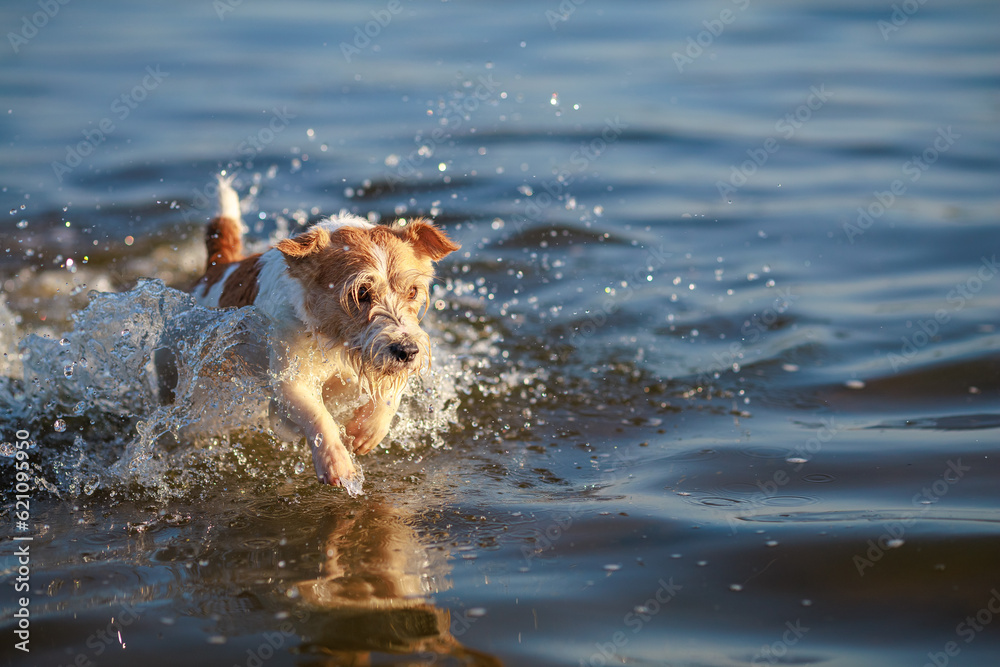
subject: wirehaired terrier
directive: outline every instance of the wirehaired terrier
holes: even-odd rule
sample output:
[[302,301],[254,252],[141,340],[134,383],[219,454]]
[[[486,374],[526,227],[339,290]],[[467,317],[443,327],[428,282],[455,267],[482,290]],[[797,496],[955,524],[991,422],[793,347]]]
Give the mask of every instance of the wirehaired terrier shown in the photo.
[[210,307],[256,306],[270,320],[269,373],[275,391],[270,410],[271,429],[284,441],[305,437],[311,448],[316,474],[321,482],[346,487],[353,493],[360,492],[362,479],[350,453],[367,454],[385,438],[408,378],[430,364],[429,337],[419,324],[427,306],[434,263],[460,247],[425,219],[399,220],[390,225],[375,225],[347,212],[323,221],[261,253],[244,256],[239,198],[228,180],[220,177],[218,216],[209,223],[206,235],[208,256],[205,273],[191,290],[199,304]]

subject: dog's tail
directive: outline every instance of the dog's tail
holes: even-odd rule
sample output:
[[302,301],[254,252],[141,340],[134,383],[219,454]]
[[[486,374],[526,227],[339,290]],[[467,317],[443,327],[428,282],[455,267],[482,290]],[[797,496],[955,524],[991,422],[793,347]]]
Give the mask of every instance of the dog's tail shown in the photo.
[[219,183],[219,214],[211,220],[206,231],[207,267],[222,264],[226,264],[243,259],[244,255],[242,239],[243,233],[243,226],[241,215],[239,197],[231,185],[232,177],[227,177],[220,175],[218,179]]

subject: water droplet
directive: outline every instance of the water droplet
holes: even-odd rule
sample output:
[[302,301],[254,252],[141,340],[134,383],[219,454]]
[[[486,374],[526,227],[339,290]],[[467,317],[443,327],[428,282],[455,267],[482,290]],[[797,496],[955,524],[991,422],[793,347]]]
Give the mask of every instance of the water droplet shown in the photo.
[[53,424],[53,428],[56,432],[60,432],[60,433],[65,431],[67,427],[65,421],[61,419],[57,419]]
[[128,338],[132,335],[129,329],[123,329],[121,332],[121,336],[124,338]]
[[294,469],[295,474],[302,474],[305,470],[305,462],[300,461],[295,464]]
[[72,378],[74,373],[74,367],[72,363],[68,365],[63,368],[63,373],[66,378]]
[[607,564],[603,566],[603,569],[608,572],[613,572],[617,571],[621,569],[621,564],[616,564]]
[[743,585],[739,584],[731,584],[729,587],[730,590],[735,592],[739,592],[743,590]]
[[79,416],[85,412],[87,406],[85,401],[80,401],[74,405],[73,411],[75,415]]
[[60,339],[59,344],[62,346],[66,346],[70,345],[70,341],[66,338],[64,337]]
[[903,539],[891,539],[886,542],[886,548],[896,548],[900,547],[905,543]]
[[89,496],[93,494],[100,486],[100,477],[96,474],[88,480],[85,484],[83,490],[85,494]]

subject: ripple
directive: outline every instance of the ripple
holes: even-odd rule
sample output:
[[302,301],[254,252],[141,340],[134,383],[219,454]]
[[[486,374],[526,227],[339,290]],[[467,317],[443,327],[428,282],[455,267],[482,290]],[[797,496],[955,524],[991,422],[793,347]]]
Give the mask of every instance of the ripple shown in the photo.
[[819,498],[810,496],[781,495],[767,497],[759,501],[759,505],[777,507],[795,507],[815,504],[819,502]]
[[989,429],[1000,427],[1000,414],[971,414],[936,417],[928,417],[887,421],[866,428],[870,429],[918,429],[951,431]]
[[276,546],[280,543],[277,539],[264,537],[257,537],[255,538],[250,538],[243,541],[243,545],[252,549],[262,549],[271,548]]
[[666,459],[676,461],[700,461],[714,459],[719,456],[719,452],[713,449],[705,448],[706,449],[690,450],[669,456]]
[[760,446],[745,448],[738,450],[740,454],[753,458],[770,459],[786,459],[794,451],[788,448]]
[[711,507],[735,507],[746,503],[748,501],[739,499],[720,496],[707,496],[695,499],[695,503],[698,504]]
[[760,514],[741,518],[746,521],[770,523],[826,523],[830,522],[861,523],[870,523],[931,521],[987,523],[1000,525],[1000,518],[992,510],[935,510],[907,511],[849,511],[805,512],[774,514]]

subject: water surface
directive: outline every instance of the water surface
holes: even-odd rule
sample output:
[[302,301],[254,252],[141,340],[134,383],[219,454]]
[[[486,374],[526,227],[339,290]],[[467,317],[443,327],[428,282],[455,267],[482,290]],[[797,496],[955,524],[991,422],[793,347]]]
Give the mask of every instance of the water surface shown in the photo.
[[[0,11],[4,43],[0,185],[9,215],[2,223],[0,366],[5,586],[0,611],[6,665],[201,665],[994,665],[1000,652],[998,401],[1000,394],[998,240],[1000,154],[998,6],[994,3],[747,2],[261,3],[67,3],[42,21],[38,3],[8,3]],[[430,323],[436,369],[415,385],[384,449],[364,459],[364,496],[316,485],[304,446],[279,445],[257,424],[262,390],[241,374],[223,373],[210,361],[263,327],[254,311],[207,312],[181,294],[202,266],[201,227],[213,211],[215,174],[236,172],[254,244],[261,247],[343,208],[371,219],[431,215],[464,247],[442,263]],[[187,378],[211,403],[159,405],[147,362],[165,336],[189,340]],[[16,650],[18,549],[30,544],[30,654]],[[19,528],[15,463],[19,429],[30,433],[30,511]]]

